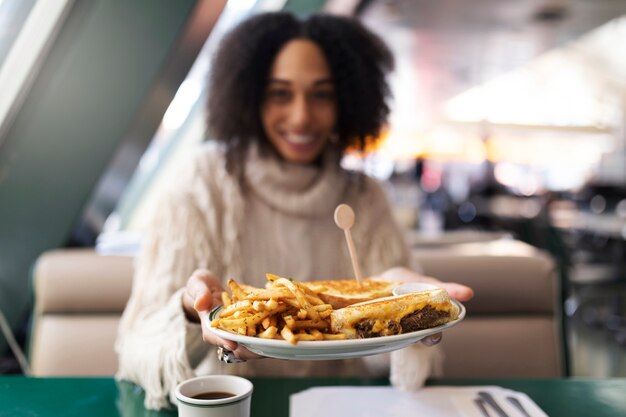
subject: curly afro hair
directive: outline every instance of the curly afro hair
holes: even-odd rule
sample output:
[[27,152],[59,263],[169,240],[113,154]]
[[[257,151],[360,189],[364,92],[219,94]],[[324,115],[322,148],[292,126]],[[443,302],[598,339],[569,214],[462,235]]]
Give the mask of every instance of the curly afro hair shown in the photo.
[[232,168],[235,160],[242,160],[251,141],[258,141],[263,148],[271,147],[263,129],[259,110],[262,104],[270,69],[277,54],[285,44],[294,39],[307,39],[316,43],[323,51],[331,69],[337,97],[338,109],[336,132],[339,140],[334,144],[342,151],[349,147],[364,149],[367,140],[377,136],[389,113],[389,108],[386,101],[390,93],[386,78],[387,73],[393,69],[393,56],[382,40],[354,19],[317,13],[301,20],[286,11],[256,15],[244,21],[225,36],[216,52],[211,71],[207,110],[209,132],[218,140],[226,143],[227,161]]

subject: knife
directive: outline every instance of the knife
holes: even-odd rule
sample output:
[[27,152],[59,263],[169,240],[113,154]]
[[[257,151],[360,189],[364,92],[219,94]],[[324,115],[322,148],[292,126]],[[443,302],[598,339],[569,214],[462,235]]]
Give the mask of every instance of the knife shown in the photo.
[[509,417],[507,413],[501,408],[495,400],[495,398],[488,392],[484,391],[480,391],[476,394],[482,399],[489,405],[494,409],[498,416],[499,417]]

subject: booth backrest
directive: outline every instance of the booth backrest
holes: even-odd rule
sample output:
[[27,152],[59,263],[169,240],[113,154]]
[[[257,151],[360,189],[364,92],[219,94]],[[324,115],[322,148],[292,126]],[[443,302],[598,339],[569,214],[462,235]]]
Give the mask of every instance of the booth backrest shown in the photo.
[[113,375],[117,368],[117,358],[113,348],[119,320],[131,291],[133,268],[132,258],[124,256],[99,256],[91,249],[50,250],[39,258],[34,270],[35,309],[30,344],[31,371],[38,376],[77,375]]
[[[441,346],[445,353],[444,376],[454,378],[497,377],[557,377],[563,374],[559,309],[557,305],[557,277],[552,259],[531,246],[515,241],[497,241],[485,243],[455,245],[433,248],[415,248],[414,257],[426,274],[448,281],[456,281],[473,286],[476,297],[466,304],[467,316],[463,323],[447,331]],[[113,348],[118,322],[130,293],[132,277],[132,258],[124,256],[99,256],[91,249],[52,250],[40,256],[34,271],[35,307],[31,344],[31,369],[36,376],[89,375],[113,375],[117,367],[117,358]]]
[[494,377],[517,377],[521,378],[558,377],[564,374],[564,351],[562,333],[559,281],[555,263],[549,255],[523,242],[505,239],[486,242],[451,245],[433,248],[415,248],[412,255],[425,274],[436,277],[444,281],[455,281],[471,286],[475,291],[475,297],[466,303],[467,315],[463,323],[447,331],[441,344],[446,356],[443,369],[445,377],[453,378]]

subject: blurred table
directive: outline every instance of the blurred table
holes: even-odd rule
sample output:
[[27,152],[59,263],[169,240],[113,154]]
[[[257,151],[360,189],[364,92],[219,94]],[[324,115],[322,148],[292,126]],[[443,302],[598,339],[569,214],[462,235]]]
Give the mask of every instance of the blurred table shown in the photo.
[[438,233],[428,233],[413,229],[405,231],[405,237],[408,245],[415,248],[424,247],[437,247],[471,243],[491,242],[503,239],[513,239],[512,234],[505,232],[484,231],[474,230],[460,230],[442,231]]
[[613,239],[626,240],[626,219],[614,213],[606,213],[598,214],[579,210],[575,208],[567,207],[558,207],[550,209],[550,218],[553,225],[558,229],[569,231],[575,230],[578,231],[588,232],[594,235],[603,235]]
[[[32,378],[20,376],[1,376],[0,381],[0,417],[77,416],[137,417],[142,416],[158,417],[176,416],[176,410],[150,411],[143,408],[143,391],[129,382],[117,382],[112,378]],[[586,417],[591,416],[613,417],[626,416],[626,378],[614,379],[563,379],[529,380],[486,379],[457,381],[443,380],[429,383],[431,385],[497,385],[526,393],[550,416]],[[289,416],[289,395],[316,386],[349,386],[388,385],[388,379],[328,378],[253,378],[254,390],[252,402],[252,417],[270,416],[274,417]]]

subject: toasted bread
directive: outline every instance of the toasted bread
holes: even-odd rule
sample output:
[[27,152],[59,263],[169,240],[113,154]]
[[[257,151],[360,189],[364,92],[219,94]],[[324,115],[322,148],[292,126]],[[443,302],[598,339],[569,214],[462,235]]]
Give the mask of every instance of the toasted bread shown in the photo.
[[402,283],[368,278],[360,280],[360,286],[355,279],[347,280],[313,281],[302,283],[310,289],[319,293],[319,297],[325,302],[332,305],[333,309],[339,309],[354,304],[392,295],[393,288]]
[[442,288],[429,290],[397,296],[391,296],[354,304],[331,312],[331,332],[336,333],[344,333],[349,338],[366,338],[399,334],[438,326],[457,319],[459,315],[459,307],[452,302],[447,292]]

